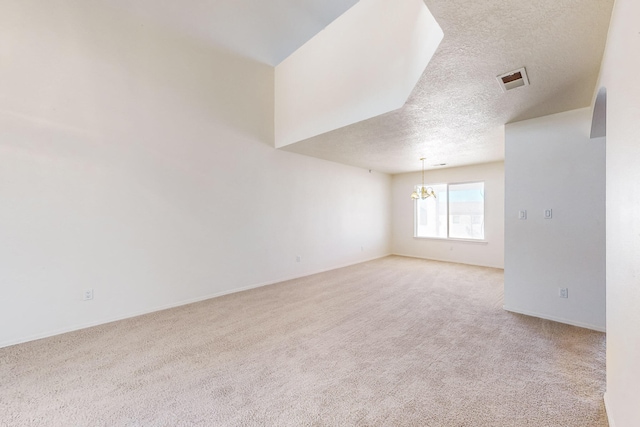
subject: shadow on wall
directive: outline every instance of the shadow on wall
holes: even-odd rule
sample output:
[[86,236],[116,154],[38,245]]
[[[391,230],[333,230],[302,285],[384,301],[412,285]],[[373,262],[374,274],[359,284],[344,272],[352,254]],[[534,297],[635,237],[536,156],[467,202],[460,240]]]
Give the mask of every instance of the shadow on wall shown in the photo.
[[605,87],[601,87],[598,91],[594,105],[590,136],[592,139],[595,138],[606,137],[606,109],[607,91]]

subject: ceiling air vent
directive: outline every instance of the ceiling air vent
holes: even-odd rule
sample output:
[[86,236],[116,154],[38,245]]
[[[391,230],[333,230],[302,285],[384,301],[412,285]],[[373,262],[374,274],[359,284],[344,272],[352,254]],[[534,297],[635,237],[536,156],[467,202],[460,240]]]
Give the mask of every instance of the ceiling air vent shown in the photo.
[[524,67],[519,69],[497,76],[497,79],[503,92],[520,87],[529,85],[529,81],[526,73],[526,69]]

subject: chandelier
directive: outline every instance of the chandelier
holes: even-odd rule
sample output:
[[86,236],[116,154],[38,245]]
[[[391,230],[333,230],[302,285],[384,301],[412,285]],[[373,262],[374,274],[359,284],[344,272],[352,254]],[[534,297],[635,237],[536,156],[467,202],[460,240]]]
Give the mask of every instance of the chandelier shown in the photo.
[[422,199],[423,200],[427,198],[432,196],[436,199],[436,195],[431,187],[425,187],[424,182],[424,162],[425,158],[423,157],[419,159],[422,161],[422,184],[420,188],[413,191],[411,195],[412,200]]

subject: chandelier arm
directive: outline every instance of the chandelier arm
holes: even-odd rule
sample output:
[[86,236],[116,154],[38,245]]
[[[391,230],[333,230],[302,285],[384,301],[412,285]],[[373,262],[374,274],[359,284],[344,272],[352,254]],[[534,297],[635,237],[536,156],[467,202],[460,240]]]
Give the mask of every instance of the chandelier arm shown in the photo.
[[431,196],[436,197],[435,193],[432,187],[425,187],[424,180],[424,163],[425,157],[419,158],[422,162],[422,184],[419,191],[415,190],[411,195],[412,200],[422,199],[423,200]]

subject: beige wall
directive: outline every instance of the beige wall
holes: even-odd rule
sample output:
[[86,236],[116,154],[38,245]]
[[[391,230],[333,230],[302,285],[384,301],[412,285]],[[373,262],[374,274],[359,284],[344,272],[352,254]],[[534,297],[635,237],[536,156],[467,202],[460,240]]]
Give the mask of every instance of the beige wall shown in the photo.
[[425,171],[425,183],[449,183],[479,181],[485,181],[485,243],[437,239],[414,238],[414,202],[409,198],[414,186],[421,183],[421,172],[394,175],[392,182],[392,250],[394,254],[500,268],[504,268],[504,162],[494,162],[485,164],[462,167],[431,170]]

